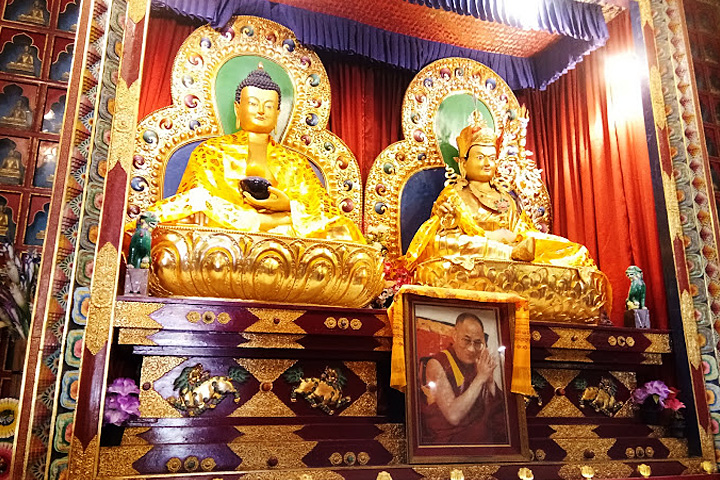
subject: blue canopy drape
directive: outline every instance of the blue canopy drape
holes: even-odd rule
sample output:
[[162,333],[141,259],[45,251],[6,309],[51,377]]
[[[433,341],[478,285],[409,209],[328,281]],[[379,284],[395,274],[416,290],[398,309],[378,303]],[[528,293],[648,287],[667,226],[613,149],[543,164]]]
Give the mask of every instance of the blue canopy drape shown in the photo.
[[[290,28],[301,42],[314,48],[340,52],[350,55],[357,55],[401,68],[417,71],[437,59],[454,56],[471,58],[488,66],[500,75],[512,89],[533,88],[543,89],[580,61],[584,56],[606,43],[608,32],[601,7],[594,4],[577,3],[571,0],[537,0],[537,14],[528,22],[524,15],[523,23],[532,23],[532,28],[562,35],[560,39],[541,52],[529,58],[491,53],[413,37],[384,30],[351,20],[265,0],[153,0],[153,7],[171,10],[180,15],[206,21],[216,28],[222,27],[235,15],[254,15],[272,20]],[[521,27],[521,20],[513,17],[502,0],[406,0],[412,3],[453,11],[462,15],[470,15],[483,20]]]

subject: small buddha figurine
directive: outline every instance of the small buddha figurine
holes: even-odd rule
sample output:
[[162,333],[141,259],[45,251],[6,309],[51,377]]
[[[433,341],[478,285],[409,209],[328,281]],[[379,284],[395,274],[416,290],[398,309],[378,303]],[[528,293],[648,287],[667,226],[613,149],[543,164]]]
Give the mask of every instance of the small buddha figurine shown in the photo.
[[9,231],[10,217],[10,210],[5,206],[0,208],[0,237],[7,237]]
[[26,74],[33,75],[35,74],[35,66],[34,64],[35,60],[30,50],[30,45],[24,45],[23,49],[15,61],[7,63],[7,69],[10,70],[15,71]]
[[500,140],[493,130],[481,120],[475,124],[464,128],[457,139],[459,175],[457,182],[445,187],[434,204],[431,218],[423,224],[413,238],[405,257],[409,270],[426,259],[451,255],[476,255],[482,258],[528,262],[569,267],[586,267],[596,270],[595,264],[585,247],[561,237],[540,232],[534,226],[512,194],[496,182],[495,178]]
[[19,21],[37,24],[42,25],[46,25],[46,22],[44,12],[45,8],[40,0],[34,0],[31,9],[26,13],[21,14],[17,17]]
[[24,107],[21,99],[19,99],[11,110],[7,115],[0,117],[0,124],[7,126],[19,128],[27,128],[30,126],[30,122],[28,121],[29,113]]
[[[279,114],[280,88],[261,65],[240,82],[236,90],[234,108],[238,132],[206,140],[193,151],[176,194],[149,207],[148,212],[155,214],[161,224],[183,223],[251,232],[264,232],[297,237],[341,239],[364,243],[363,237],[358,227],[333,204],[327,192],[306,160],[300,155],[275,142],[270,134],[275,128]],[[134,221],[125,226],[127,231],[133,228]]]
[[0,163],[0,177],[11,179],[15,181],[20,181],[22,178],[22,169],[21,154],[16,149],[12,149]]

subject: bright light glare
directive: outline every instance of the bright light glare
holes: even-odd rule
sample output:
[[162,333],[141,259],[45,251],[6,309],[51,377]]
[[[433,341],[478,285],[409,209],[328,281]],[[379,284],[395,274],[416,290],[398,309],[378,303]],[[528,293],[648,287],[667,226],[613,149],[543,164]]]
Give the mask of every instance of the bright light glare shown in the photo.
[[498,351],[500,354],[504,354],[506,350],[506,347],[501,345],[500,347],[499,345]]
[[538,13],[543,2],[543,0],[505,0],[504,5],[505,11],[509,18],[516,20],[525,28],[536,29],[539,27],[538,17]]
[[432,389],[436,387],[436,383],[432,381],[431,381],[429,382],[428,382],[427,386]]
[[639,85],[644,76],[645,69],[642,63],[634,54],[627,53],[608,56],[605,60],[605,74],[608,96],[608,110],[612,120],[616,122],[628,120],[633,117],[641,114],[640,92]]

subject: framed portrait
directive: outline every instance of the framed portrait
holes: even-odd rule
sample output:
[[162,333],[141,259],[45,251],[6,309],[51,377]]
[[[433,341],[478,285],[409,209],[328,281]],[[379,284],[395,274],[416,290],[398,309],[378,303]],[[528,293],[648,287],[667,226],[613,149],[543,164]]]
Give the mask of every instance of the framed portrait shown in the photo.
[[511,392],[515,305],[510,303],[479,302],[470,300],[433,298],[412,294],[404,295],[405,352],[407,377],[406,412],[409,463],[451,463],[515,461],[529,458],[528,437],[522,397]]

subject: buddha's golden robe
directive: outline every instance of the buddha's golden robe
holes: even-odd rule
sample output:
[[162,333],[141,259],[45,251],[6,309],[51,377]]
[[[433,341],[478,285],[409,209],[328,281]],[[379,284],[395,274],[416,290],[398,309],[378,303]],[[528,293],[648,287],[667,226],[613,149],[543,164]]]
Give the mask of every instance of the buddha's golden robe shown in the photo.
[[[534,257],[532,263],[572,267],[588,267],[596,271],[596,265],[585,247],[561,237],[538,231],[519,207],[514,198],[508,192],[498,191],[498,196],[492,201],[476,195],[467,187],[463,188],[457,185],[449,185],[443,190],[434,204],[431,218],[424,223],[415,235],[405,256],[407,266],[411,269],[416,265],[427,259],[451,255],[477,255],[485,258],[501,260],[510,260],[514,247],[529,238],[534,239]],[[488,238],[485,232],[506,229],[516,234],[515,241],[509,244]],[[474,203],[472,209],[462,197],[463,195]]]
[[[176,194],[157,203],[147,209],[158,216],[160,223],[171,223],[198,213],[204,213],[209,221],[207,225],[249,232],[260,232],[260,223],[255,208],[245,201],[239,180],[259,173],[248,171],[248,133],[241,131],[236,133],[206,140],[193,151]],[[271,139],[267,149],[267,166],[273,178],[273,186],[286,193],[290,199],[290,211],[291,225],[284,225],[273,228],[268,233],[310,238],[326,238],[348,240],[365,243],[360,229],[333,204],[327,192],[306,160],[302,156],[283,147]]]

